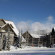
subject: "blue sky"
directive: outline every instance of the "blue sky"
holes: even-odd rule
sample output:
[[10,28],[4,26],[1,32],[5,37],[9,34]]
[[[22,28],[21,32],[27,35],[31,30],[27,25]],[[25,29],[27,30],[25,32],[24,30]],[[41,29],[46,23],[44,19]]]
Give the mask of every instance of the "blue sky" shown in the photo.
[[16,25],[17,26],[19,27],[17,28],[22,28],[23,30],[27,29],[27,26],[33,30],[35,31],[39,29],[49,29],[55,27],[55,0],[0,0],[0,18],[2,18],[6,20],[10,20],[14,22]]
[[[0,0],[0,18],[1,18],[14,21],[15,22],[25,21],[38,22],[36,21],[40,22],[45,23],[47,19],[48,16],[53,16],[55,18],[55,0]],[[55,22],[54,21],[54,23],[55,23]],[[54,19],[54,20],[55,20],[55,19]]]

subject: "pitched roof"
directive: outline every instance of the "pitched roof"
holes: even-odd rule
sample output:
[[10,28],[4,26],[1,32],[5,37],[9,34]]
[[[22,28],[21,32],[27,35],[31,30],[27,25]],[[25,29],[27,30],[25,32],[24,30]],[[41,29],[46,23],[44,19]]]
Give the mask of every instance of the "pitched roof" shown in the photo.
[[7,24],[11,25],[10,24],[14,27],[12,28],[14,32],[15,32],[18,37],[19,33],[14,23],[11,21],[4,20],[6,23]]
[[41,38],[39,37],[43,35],[41,35],[33,34],[29,34],[34,38]]
[[6,25],[0,26],[2,29],[3,29],[7,27],[8,25],[11,29],[13,33],[14,32],[15,36],[16,34],[14,31],[9,24],[4,24]]
[[10,26],[14,26],[12,27],[11,27],[13,31],[14,31],[17,36],[19,35],[19,31],[17,29],[15,25],[12,21],[4,20],[5,19],[0,19],[1,20],[6,24],[2,26],[0,26],[1,27],[3,27],[7,25],[8,23]]
[[55,31],[55,26],[54,29]]
[[25,38],[22,36],[22,42],[26,42]]
[[23,38],[24,37],[26,33],[28,36],[28,34],[34,38],[41,38],[41,36],[45,36],[44,35],[33,33],[32,33],[28,31],[27,31],[23,34]]

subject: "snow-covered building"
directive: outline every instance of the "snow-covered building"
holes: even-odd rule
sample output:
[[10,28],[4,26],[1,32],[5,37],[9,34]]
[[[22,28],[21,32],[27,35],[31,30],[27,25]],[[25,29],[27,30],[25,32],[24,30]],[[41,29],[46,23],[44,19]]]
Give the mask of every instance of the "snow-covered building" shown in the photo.
[[32,33],[27,31],[27,32],[24,33],[23,36],[25,38],[26,42],[28,45],[37,46],[41,46],[43,42],[42,41],[42,37],[46,36],[45,35],[37,34]]
[[44,31],[32,32],[26,31],[23,35],[24,39],[25,38],[27,45],[34,46],[42,47],[40,46],[47,47],[53,47],[53,46],[55,43],[55,26],[50,33],[46,33],[45,31],[43,32]]
[[19,32],[16,27],[14,23],[11,21],[6,20],[2,19],[0,19],[0,50],[4,49],[8,49],[8,45],[13,45],[14,43],[14,37],[18,37],[19,33]]

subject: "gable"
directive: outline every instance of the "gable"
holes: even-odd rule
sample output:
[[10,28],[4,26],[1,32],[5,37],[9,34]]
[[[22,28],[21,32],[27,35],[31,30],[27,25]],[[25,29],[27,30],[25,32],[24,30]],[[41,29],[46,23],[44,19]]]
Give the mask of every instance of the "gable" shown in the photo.
[[9,28],[10,32],[11,33],[16,35],[14,31],[12,29],[9,24],[7,24],[3,27],[2,28],[7,32]]
[[9,21],[5,20],[6,24],[9,24],[10,25],[17,36],[19,35],[19,32],[15,25],[12,21]]
[[3,19],[0,19],[0,26],[4,25],[5,23]]
[[27,31],[22,35],[25,39],[27,37],[31,37],[32,39],[32,37],[28,31]]
[[[7,24],[9,24],[10,27],[17,37],[18,37],[19,33],[19,32],[16,27],[14,23],[11,21],[6,20],[2,19],[0,19],[0,27],[3,27]],[[6,26],[5,30],[7,28]]]

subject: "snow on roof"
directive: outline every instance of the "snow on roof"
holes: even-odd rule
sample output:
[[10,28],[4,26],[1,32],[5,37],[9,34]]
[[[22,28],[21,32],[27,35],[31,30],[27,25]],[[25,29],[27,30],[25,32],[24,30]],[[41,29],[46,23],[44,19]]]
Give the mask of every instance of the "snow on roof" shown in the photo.
[[40,37],[45,35],[41,34],[38,34],[38,33],[34,31],[35,32],[31,31],[33,32],[29,31],[30,35],[34,38],[40,38]]
[[21,33],[20,31],[19,35],[22,40],[21,42],[26,42],[25,38],[24,38]]
[[6,26],[7,24],[2,25],[4,26],[0,26],[0,28],[2,28]]
[[43,35],[32,34],[30,35],[34,38],[41,38],[39,37]]
[[55,31],[55,26],[54,29]]
[[8,24],[3,24],[5,25],[1,26],[1,28],[2,28]]
[[18,37],[19,33],[14,23],[11,21],[3,20],[8,24],[10,24],[14,27],[12,28],[14,32],[15,32]]
[[23,37],[22,35],[22,42],[26,42],[26,41]]
[[28,31],[33,38],[40,38],[41,36],[45,36],[46,35],[46,31],[44,30],[39,30],[37,31]]

